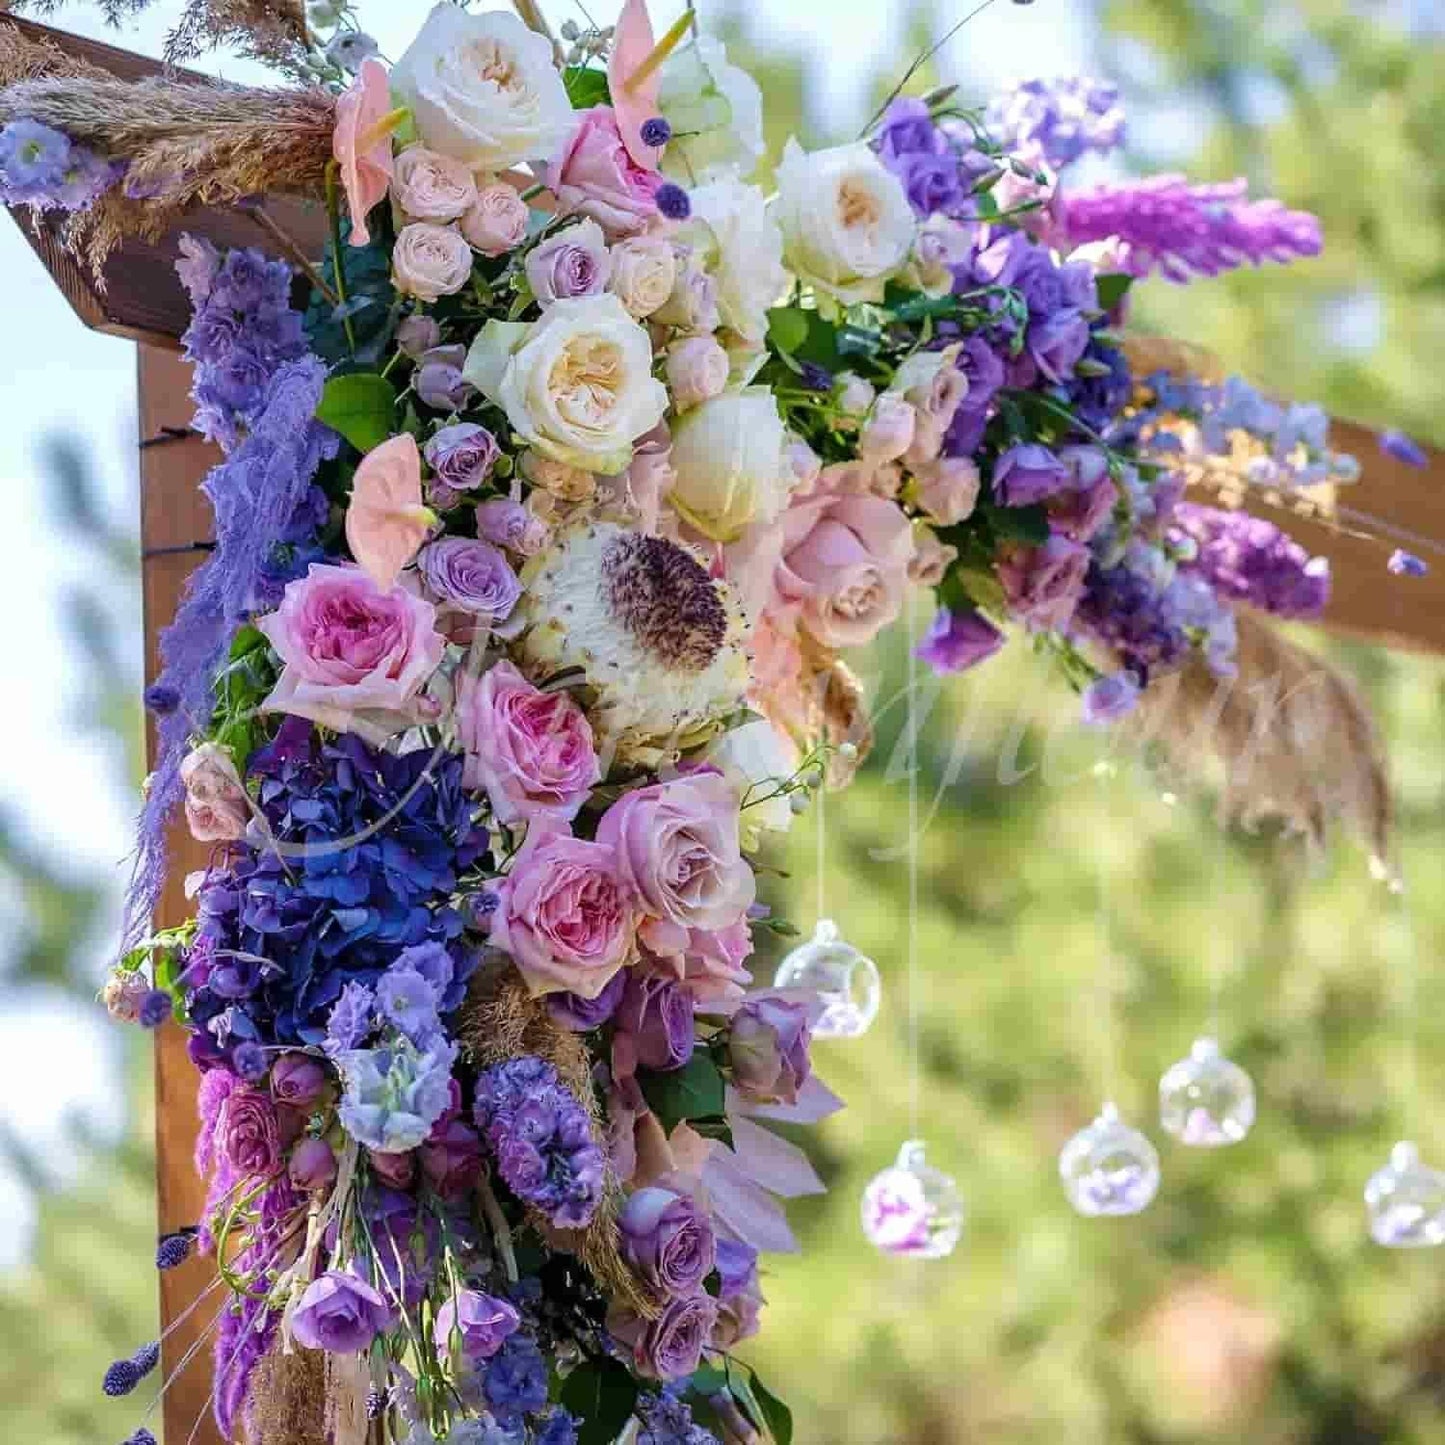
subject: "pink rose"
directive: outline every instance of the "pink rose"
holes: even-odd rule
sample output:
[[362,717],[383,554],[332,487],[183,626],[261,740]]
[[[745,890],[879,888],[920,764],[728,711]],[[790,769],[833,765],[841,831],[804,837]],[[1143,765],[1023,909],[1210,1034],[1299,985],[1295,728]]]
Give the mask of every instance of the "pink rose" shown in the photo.
[[456,715],[459,738],[466,753],[463,785],[485,790],[498,820],[509,826],[547,816],[565,822],[574,818],[601,774],[590,725],[581,707],[565,692],[545,692],[532,685],[510,661],[500,661],[479,678],[468,674],[458,684]]
[[180,767],[180,777],[185,789],[184,809],[191,836],[199,842],[234,841],[243,837],[249,816],[247,797],[229,750],[212,742],[204,742],[187,754]]
[[455,229],[426,222],[415,222],[404,227],[397,236],[392,253],[392,278],[398,292],[429,302],[460,291],[470,279],[473,261],[472,251],[466,239]]
[[754,901],[756,885],[752,870],[740,852],[737,798],[722,774],[706,771],[655,784],[628,793],[608,810],[598,827],[597,842],[615,850],[619,874],[635,893],[648,920],[643,929],[645,940],[660,954],[675,955],[685,951],[692,929],[723,929],[737,923]]
[[415,220],[442,223],[458,219],[475,203],[478,194],[476,183],[469,168],[462,162],[418,145],[407,148],[396,158],[393,188],[395,199],[405,214]]
[[377,745],[415,721],[417,696],[442,659],[445,643],[435,629],[435,607],[399,586],[383,591],[357,567],[313,563],[307,575],[288,584],[279,609],[256,622],[284,663],[283,673],[263,709],[291,713],[342,731],[353,731]]
[[615,851],[600,843],[575,838],[558,828],[535,822],[498,891],[498,905],[492,916],[489,943],[509,954],[534,995],[563,991],[594,999],[627,961],[632,949],[636,917],[627,887],[617,873]]
[[515,189],[503,181],[480,188],[475,201],[460,221],[461,232],[470,245],[487,257],[497,257],[517,247],[525,237],[529,221],[529,209]]
[[658,215],[655,194],[665,180],[658,172],[641,169],[627,152],[612,109],[604,104],[580,114],[578,126],[560,158],[549,167],[545,183],[557,198],[559,212],[589,215],[613,238],[641,233]]
[[797,608],[802,626],[826,647],[837,648],[863,645],[899,616],[913,544],[909,519],[894,502],[873,495],[835,492],[829,484],[835,469],[828,468],[816,493],[794,502],[781,516],[781,560],[774,578],[779,598]]
[[725,929],[715,931],[693,930],[682,958],[684,982],[699,1007],[738,1000],[753,978],[745,965],[753,950],[749,921],[745,917]]
[[217,1125],[217,1136],[221,1153],[237,1174],[248,1178],[267,1177],[275,1173],[279,1165],[281,1145],[279,1119],[269,1096],[244,1085],[232,1088],[221,1107]]
[[351,221],[350,244],[359,246],[368,244],[370,237],[366,225],[367,214],[387,195],[393,171],[392,145],[389,132],[372,139],[376,126],[391,110],[387,67],[370,57],[363,62],[351,87],[337,99],[333,154],[339,166]]
[[914,499],[927,516],[940,526],[952,526],[968,518],[974,510],[980,490],[980,476],[976,464],[968,457],[941,457],[915,467],[913,493]]
[[727,386],[731,364],[727,353],[713,336],[699,335],[684,338],[669,349],[666,359],[666,375],[672,393],[675,408],[680,411],[697,405],[721,393]]

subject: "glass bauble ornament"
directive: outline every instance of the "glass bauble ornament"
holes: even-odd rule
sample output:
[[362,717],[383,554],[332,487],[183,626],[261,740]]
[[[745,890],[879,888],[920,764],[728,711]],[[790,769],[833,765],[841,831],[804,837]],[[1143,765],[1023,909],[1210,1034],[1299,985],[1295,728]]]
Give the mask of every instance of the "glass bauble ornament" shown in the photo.
[[790,951],[780,962],[773,982],[778,989],[803,991],[816,997],[823,1007],[813,1027],[814,1038],[857,1038],[865,1033],[877,1017],[881,1000],[881,978],[876,964],[843,939],[835,923],[827,918],[818,920],[813,937]]
[[1223,1055],[1216,1040],[1208,1036],[1195,1039],[1188,1056],[1171,1066],[1159,1081],[1160,1121],[1166,1131],[1190,1147],[1213,1148],[1233,1144],[1245,1138],[1254,1124],[1256,1113],[1255,1091],[1248,1073]]
[[1120,1216],[1138,1214],[1154,1199],[1160,1180],[1159,1159],[1153,1146],[1143,1134],[1124,1123],[1113,1103],[1106,1103],[1096,1118],[1067,1142],[1059,1158],[1060,1174],[1069,1202],[1076,1211],[1085,1216]]
[[927,1259],[943,1258],[952,1253],[962,1236],[965,1214],[961,1193],[952,1178],[926,1163],[924,1142],[912,1139],[902,1145],[895,1164],[876,1175],[864,1190],[861,1208],[862,1225],[867,1238],[881,1252],[897,1256]]
[[1445,1244],[1445,1173],[1422,1165],[1415,1144],[1403,1141],[1393,1147],[1388,1164],[1370,1177],[1364,1193],[1371,1235],[1377,1244],[1392,1248],[1427,1248]]

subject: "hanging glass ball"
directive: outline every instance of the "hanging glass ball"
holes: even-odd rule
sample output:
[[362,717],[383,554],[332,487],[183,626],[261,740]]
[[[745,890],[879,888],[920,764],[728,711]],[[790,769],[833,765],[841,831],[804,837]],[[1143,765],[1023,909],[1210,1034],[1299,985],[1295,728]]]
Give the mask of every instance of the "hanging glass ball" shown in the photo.
[[822,1011],[813,1028],[815,1038],[856,1038],[866,1033],[878,1014],[881,1000],[881,979],[876,963],[844,940],[832,919],[819,919],[812,938],[790,951],[780,962],[773,982],[778,989],[803,990],[815,996],[822,1005]]
[[954,1179],[926,1164],[924,1142],[912,1139],[902,1145],[896,1163],[875,1176],[863,1192],[861,1211],[864,1233],[877,1250],[890,1255],[926,1259],[944,1258],[953,1252],[962,1235],[965,1213],[962,1198]]
[[1188,1056],[1167,1069],[1159,1084],[1160,1118],[1163,1129],[1190,1147],[1212,1148],[1233,1144],[1245,1138],[1254,1124],[1256,1113],[1255,1090],[1248,1073],[1223,1055],[1216,1040],[1209,1037],[1196,1038]]
[[1421,1164],[1415,1144],[1401,1141],[1392,1148],[1389,1163],[1370,1178],[1364,1194],[1372,1239],[1380,1245],[1392,1248],[1424,1248],[1445,1244],[1445,1174]]
[[1085,1216],[1134,1215],[1145,1209],[1154,1198],[1160,1182],[1159,1159],[1153,1146],[1143,1134],[1123,1123],[1114,1104],[1106,1102],[1096,1119],[1066,1142],[1059,1159],[1060,1174],[1069,1202],[1077,1212]]

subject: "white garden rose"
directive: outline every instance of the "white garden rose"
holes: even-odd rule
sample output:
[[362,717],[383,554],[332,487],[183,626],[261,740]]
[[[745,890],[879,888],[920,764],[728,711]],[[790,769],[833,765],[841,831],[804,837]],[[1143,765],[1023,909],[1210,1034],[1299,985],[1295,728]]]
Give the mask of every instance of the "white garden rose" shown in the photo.
[[710,398],[685,415],[673,428],[671,462],[677,476],[669,499],[676,512],[710,539],[722,542],[734,541],[751,523],[772,521],[784,507],[795,478],[787,453],[788,437],[771,392],[767,387],[747,387]]
[[787,832],[794,818],[791,795],[781,791],[792,779],[800,763],[799,751],[787,736],[766,719],[758,719],[726,731],[705,750],[704,761],[718,767],[738,795],[741,807],[740,820],[745,847],[756,848],[761,831]]
[[659,113],[670,123],[675,136],[663,153],[662,170],[689,188],[723,176],[749,176],[765,152],[762,96],[758,85],[747,72],[727,61],[725,46],[713,36],[699,36],[695,42],[674,52],[662,68],[658,102]]
[[532,31],[513,12],[496,10],[474,15],[451,3],[440,3],[430,12],[418,36],[390,73],[392,95],[411,108],[421,140],[432,149],[462,161],[475,169],[499,170],[526,160],[550,158],[559,152],[576,123],[562,78],[554,67],[550,42]]
[[633,442],[660,422],[668,404],[665,387],[652,376],[652,349],[647,331],[626,312],[617,296],[609,293],[555,300],[539,321],[529,324],[489,321],[470,349],[463,376],[504,412],[519,438],[549,458],[588,471],[612,476],[626,469],[633,456]]
[[783,266],[783,237],[769,212],[761,189],[730,178],[702,185],[690,193],[694,237],[705,255],[707,270],[715,278],[720,322],[752,346],[761,346],[767,331],[767,310],[778,302],[789,282]]
[[807,153],[790,139],[776,174],[778,189],[773,211],[784,240],[784,255],[791,269],[803,280],[847,303],[882,299],[884,282],[905,264],[913,245],[917,223],[903,186],[864,142]]

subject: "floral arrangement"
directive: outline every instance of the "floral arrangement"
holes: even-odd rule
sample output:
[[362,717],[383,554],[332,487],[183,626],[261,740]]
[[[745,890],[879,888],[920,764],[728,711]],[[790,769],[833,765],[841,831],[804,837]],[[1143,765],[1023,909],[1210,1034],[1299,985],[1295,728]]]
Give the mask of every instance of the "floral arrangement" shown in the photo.
[[[143,820],[127,950],[104,992],[119,1018],[184,1027],[199,1073],[204,1217],[159,1244],[160,1267],[209,1252],[226,1292],[214,1326],[216,1420],[228,1438],[465,1444],[791,1440],[789,1411],[732,1352],[760,1324],[760,1254],[795,1247],[780,1201],[822,1188],[803,1153],[769,1126],[819,1121],[839,1106],[809,1062],[814,999],[757,986],[747,966],[755,930],[788,928],[757,901],[756,854],[825,781],[844,784],[868,745],[860,688],[840,656],[899,618],[909,587],[938,594],[920,655],[944,674],[979,664],[1018,626],[1057,655],[1094,721],[1120,718],[1158,678],[1196,665],[1225,677],[1236,667],[1236,607],[1313,617],[1326,603],[1328,569],[1237,500],[1352,479],[1318,411],[1134,363],[1121,331],[1132,284],[1314,253],[1312,218],[1176,178],[1072,193],[1059,176],[1084,153],[1118,145],[1123,121],[1113,89],[1093,82],[1019,85],[982,113],[943,93],[893,99],[857,143],[811,153],[789,144],[771,197],[746,179],[763,157],[760,92],[688,12],[659,39],[641,0],[626,0],[615,28],[549,32],[533,7],[477,13],[440,3],[390,70],[340,0],[295,23],[268,5],[259,36],[303,87],[273,94],[157,80],[135,99],[44,54],[0,58],[0,184],[9,203],[66,210],[94,261],[122,234],[160,232],[196,197],[220,204],[255,191],[256,137],[286,96],[272,187],[326,198],[334,235],[324,258],[181,243],[197,424],[226,454],[207,481],[217,540],[161,645],[165,668],[146,693],[161,743]],[[184,926],[148,932],[175,809],[211,851]],[[157,1364],[155,1345],[112,1367],[104,1388],[126,1395]]]

